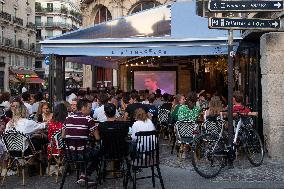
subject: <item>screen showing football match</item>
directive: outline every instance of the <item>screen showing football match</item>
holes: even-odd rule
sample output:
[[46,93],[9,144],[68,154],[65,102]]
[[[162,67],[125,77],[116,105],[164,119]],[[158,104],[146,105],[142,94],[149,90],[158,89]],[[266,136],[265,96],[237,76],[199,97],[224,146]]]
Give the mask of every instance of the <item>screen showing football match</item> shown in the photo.
[[135,71],[134,74],[134,88],[139,91],[139,90],[143,90],[148,89],[151,93],[155,93],[156,89],[160,89],[162,94],[166,93],[175,95],[176,91],[176,72],[174,71]]

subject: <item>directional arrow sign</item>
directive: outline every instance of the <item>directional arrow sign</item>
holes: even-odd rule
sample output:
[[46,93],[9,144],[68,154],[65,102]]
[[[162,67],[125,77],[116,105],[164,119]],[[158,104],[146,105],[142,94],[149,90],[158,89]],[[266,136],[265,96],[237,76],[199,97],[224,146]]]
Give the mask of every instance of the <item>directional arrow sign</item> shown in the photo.
[[212,17],[214,18],[209,18],[209,28],[216,29],[235,29],[242,30],[242,29],[246,30],[250,29],[257,30],[276,30],[280,28],[280,20],[264,19],[250,19],[230,18],[216,18]]
[[219,2],[213,1],[209,1],[208,7],[209,11],[216,12],[260,12],[264,11],[266,12],[271,11],[275,12],[276,11],[282,11],[283,9],[283,1],[217,1]]

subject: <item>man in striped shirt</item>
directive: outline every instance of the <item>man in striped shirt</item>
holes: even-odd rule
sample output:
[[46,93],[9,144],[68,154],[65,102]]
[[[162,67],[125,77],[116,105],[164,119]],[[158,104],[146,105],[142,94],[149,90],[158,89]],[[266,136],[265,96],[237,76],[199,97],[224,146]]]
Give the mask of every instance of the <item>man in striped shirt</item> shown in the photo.
[[[62,133],[63,138],[78,138],[85,139],[94,137],[97,141],[98,140],[100,139],[98,130],[96,122],[90,117],[91,109],[91,103],[86,99],[80,99],[77,103],[77,107],[78,111],[71,115],[70,115],[66,118]],[[91,174],[97,166],[99,151],[98,149],[89,149],[87,150],[88,154],[83,154],[86,155],[92,161],[90,167],[86,170],[88,170],[87,173],[89,177]],[[87,175],[84,175],[84,171],[82,168],[80,178],[78,181],[79,184],[88,180],[88,184],[91,184],[92,181],[89,179],[87,179]],[[82,140],[82,147],[84,146],[84,142]],[[78,147],[78,142],[77,145]]]

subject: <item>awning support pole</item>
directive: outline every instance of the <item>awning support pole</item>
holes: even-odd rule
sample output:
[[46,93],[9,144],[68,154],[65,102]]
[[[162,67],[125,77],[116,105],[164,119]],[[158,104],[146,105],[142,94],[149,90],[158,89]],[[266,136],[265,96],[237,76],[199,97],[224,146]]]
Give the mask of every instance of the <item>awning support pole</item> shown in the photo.
[[233,89],[234,85],[233,72],[233,58],[234,54],[233,47],[233,30],[231,29],[229,30],[228,31],[228,122],[229,140],[229,145],[232,146],[233,142],[234,135],[233,118]]

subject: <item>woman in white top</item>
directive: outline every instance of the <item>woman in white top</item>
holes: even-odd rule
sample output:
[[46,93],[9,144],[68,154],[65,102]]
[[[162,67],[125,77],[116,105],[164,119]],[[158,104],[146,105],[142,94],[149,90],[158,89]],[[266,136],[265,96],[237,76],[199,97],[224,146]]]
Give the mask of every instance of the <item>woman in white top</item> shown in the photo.
[[27,118],[28,114],[27,109],[24,105],[20,100],[14,100],[11,105],[11,110],[13,114],[13,116],[11,120],[7,123],[6,127],[6,131],[9,130],[13,129],[21,132],[24,134],[31,135],[40,130],[46,128],[46,126],[44,123],[40,124],[32,120],[28,120]]
[[132,132],[131,137],[134,141],[138,138],[134,135],[138,132],[143,131],[151,131],[155,130],[155,127],[151,120],[149,119],[148,115],[143,108],[139,108],[135,110],[135,117],[136,121],[134,123],[132,127]]

